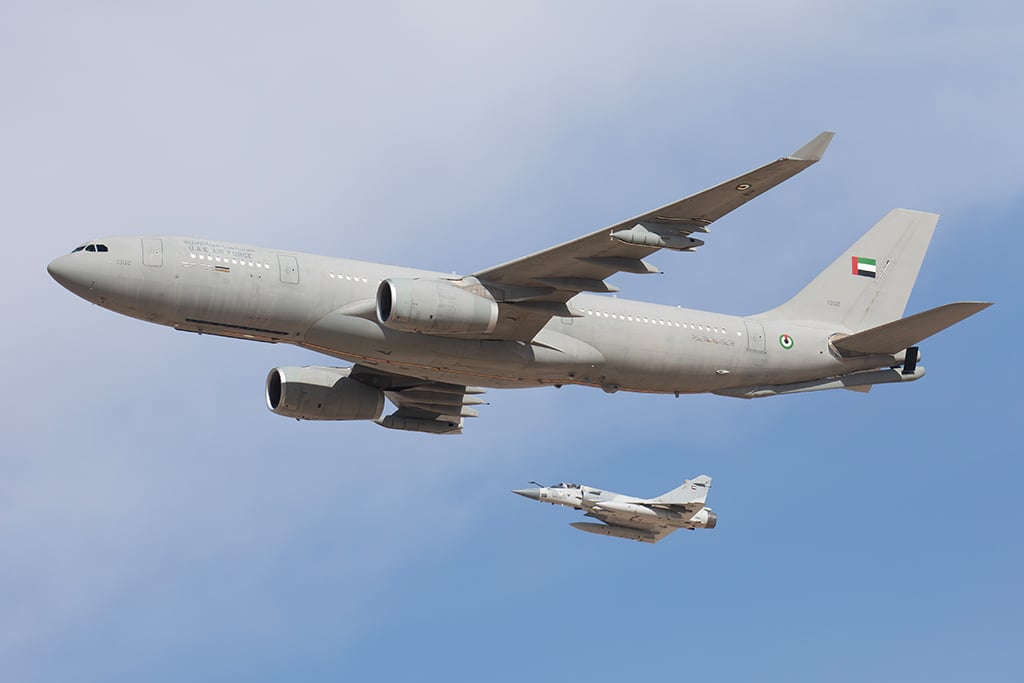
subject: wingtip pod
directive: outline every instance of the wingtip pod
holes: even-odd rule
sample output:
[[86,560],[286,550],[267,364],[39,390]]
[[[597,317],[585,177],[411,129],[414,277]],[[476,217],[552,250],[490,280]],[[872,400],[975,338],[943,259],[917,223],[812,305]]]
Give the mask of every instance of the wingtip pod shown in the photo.
[[792,159],[804,161],[817,161],[821,159],[835,134],[834,131],[823,131],[814,138],[788,157]]

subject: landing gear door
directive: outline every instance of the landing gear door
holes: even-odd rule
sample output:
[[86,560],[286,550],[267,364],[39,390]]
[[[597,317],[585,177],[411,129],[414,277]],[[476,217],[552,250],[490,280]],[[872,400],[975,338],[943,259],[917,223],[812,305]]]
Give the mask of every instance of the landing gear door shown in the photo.
[[153,238],[142,238],[143,254],[143,261],[144,265],[158,267],[162,266],[163,262],[163,257],[162,240]]
[[765,332],[762,324],[753,321],[745,320],[744,323],[746,327],[747,335],[747,350],[752,352],[765,353],[766,349]]

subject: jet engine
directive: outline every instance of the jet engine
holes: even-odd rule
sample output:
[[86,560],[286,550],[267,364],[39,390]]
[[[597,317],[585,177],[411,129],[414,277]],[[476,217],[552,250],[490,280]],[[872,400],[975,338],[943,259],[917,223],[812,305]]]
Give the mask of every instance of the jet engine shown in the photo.
[[350,377],[351,368],[313,367],[281,367],[270,370],[266,382],[266,400],[269,409],[276,414],[306,420],[375,420],[383,413],[384,393],[379,389],[362,383]]
[[383,280],[378,289],[376,299],[376,310],[378,321],[386,327],[400,331],[442,335],[473,334],[489,333],[495,328],[498,316],[498,305],[486,290],[478,284],[469,288],[459,286],[443,280],[395,278]]
[[691,520],[691,522],[694,526],[699,528],[714,529],[717,524],[717,514],[708,508],[705,508],[698,512]]

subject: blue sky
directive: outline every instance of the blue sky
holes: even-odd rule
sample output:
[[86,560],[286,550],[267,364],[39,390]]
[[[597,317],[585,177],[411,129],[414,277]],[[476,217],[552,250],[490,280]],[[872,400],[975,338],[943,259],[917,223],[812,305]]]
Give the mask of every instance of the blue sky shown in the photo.
[[[534,677],[688,677],[724,680],[1019,680],[1024,661],[1019,429],[1021,359],[1009,341],[1019,337],[1022,179],[1024,12],[1013,3],[544,3],[186,3],[8,3],[0,9],[0,214],[6,237],[5,391],[0,392],[0,660],[10,681],[339,680],[516,680]],[[47,277],[45,263],[92,236],[147,232],[197,235],[449,271],[470,272],[561,242],[719,182],[795,149],[823,128],[838,131],[824,162],[719,222],[697,254],[658,254],[662,277],[616,276],[623,296],[741,314],[768,309],[791,295],[887,211],[899,206],[944,214],[909,305],[910,313],[962,299],[995,300],[996,306],[921,345],[928,377],[911,385],[750,401],[710,397],[610,396],[588,389],[497,391],[460,438],[397,433],[368,424],[301,424],[268,413],[261,397],[266,371],[277,365],[325,362],[304,350],[180,334],[109,313],[75,298]],[[702,471],[716,478],[710,501],[721,519],[713,532],[681,532],[652,547],[571,530],[576,513],[532,504],[508,492],[531,479],[581,481],[639,495],[655,495]]]

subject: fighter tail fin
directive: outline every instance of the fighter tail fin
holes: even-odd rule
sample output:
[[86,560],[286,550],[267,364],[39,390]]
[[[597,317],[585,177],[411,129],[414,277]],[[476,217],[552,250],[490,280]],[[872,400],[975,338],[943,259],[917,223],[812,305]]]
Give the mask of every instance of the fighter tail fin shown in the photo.
[[680,504],[694,502],[705,503],[712,481],[711,477],[704,475],[700,475],[691,480],[688,480],[681,486],[653,500],[659,503],[670,504]]
[[780,306],[757,317],[823,322],[843,327],[855,332],[901,319],[939,217],[935,214],[904,209],[894,209],[875,225],[795,296]]

